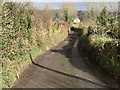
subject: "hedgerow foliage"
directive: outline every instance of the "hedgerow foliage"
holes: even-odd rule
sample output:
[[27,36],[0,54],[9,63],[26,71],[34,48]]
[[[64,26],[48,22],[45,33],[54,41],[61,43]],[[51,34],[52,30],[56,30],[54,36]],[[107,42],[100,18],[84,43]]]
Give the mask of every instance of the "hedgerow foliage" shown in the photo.
[[33,59],[39,54],[60,42],[62,40],[67,37],[67,31],[65,30],[57,31],[57,27],[54,23],[52,17],[53,19],[53,15],[52,10],[48,10],[50,9],[46,7],[45,9],[39,10],[33,7],[32,7],[30,3],[21,3],[5,2],[2,6],[2,31],[1,29],[2,35],[1,33],[2,42],[0,42],[2,44],[2,48],[1,52],[2,56],[2,88],[8,88],[13,86],[16,79],[19,78],[20,73],[26,68],[26,66],[30,64],[31,62],[30,58],[31,59]]
[[106,6],[101,12],[99,16],[98,16],[96,20],[98,25],[104,28],[102,30],[105,36],[106,35],[107,35],[113,38],[119,38],[118,30],[119,32],[118,23],[118,17],[117,19],[118,15],[116,14],[114,13],[116,12],[108,12],[106,8]]
[[[14,65],[12,66],[11,64],[13,61],[22,59],[23,54],[24,55],[30,51],[30,44],[32,43],[31,32],[30,30],[31,26],[31,19],[29,13],[29,11],[25,9],[25,5],[20,4],[16,4],[12,2],[6,2],[3,4],[2,11],[2,31],[1,29],[2,34],[1,39],[2,37],[2,51],[1,49],[2,55],[2,64],[3,70],[2,74],[3,78],[3,86],[8,85],[8,88],[11,82],[12,84],[15,78],[13,78],[16,73],[16,71],[18,67],[16,67],[17,65],[17,63],[15,67]],[[11,77],[13,79],[8,79]],[[10,64],[11,66],[10,68],[9,66]],[[11,72],[12,70],[13,68],[13,72]],[[9,62],[9,65],[8,64]]]
[[30,33],[31,34],[29,29],[31,28],[31,18],[30,20],[29,12],[28,11],[24,9],[24,6],[18,5],[14,3],[9,2],[5,2],[7,3],[4,3],[3,7],[2,20],[2,55],[3,59],[6,58],[6,60],[15,60],[20,57],[21,57],[21,55],[25,54],[26,50],[27,50],[26,47],[27,47],[25,43],[29,43],[29,42],[31,43],[32,41],[31,37]]
[[111,74],[115,76],[116,77],[120,77],[120,40],[119,33],[120,31],[118,23],[118,17],[117,13],[113,12],[108,12],[106,8],[106,6],[97,16],[94,21],[96,21],[96,24],[94,25],[90,25],[85,29],[82,31],[82,34],[80,40],[82,44],[82,46],[83,48],[91,59],[93,63],[94,62],[99,63],[101,67],[107,71]]

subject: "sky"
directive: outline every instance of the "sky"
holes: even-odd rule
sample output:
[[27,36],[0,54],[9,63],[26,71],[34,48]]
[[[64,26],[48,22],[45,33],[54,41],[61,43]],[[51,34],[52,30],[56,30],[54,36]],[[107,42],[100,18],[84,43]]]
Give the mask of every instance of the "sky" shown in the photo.
[[[51,7],[53,8],[51,9],[59,9],[61,7],[62,3],[63,2],[34,2],[34,5],[37,7],[43,7],[47,4]],[[78,10],[82,10],[85,11],[86,9],[85,2],[71,2]]]
[[[120,2],[120,0],[3,0],[1,1],[5,1],[20,2],[33,2],[35,6],[41,9],[41,7],[43,7],[48,3],[49,6],[53,8],[51,9],[59,9],[61,6],[63,2],[67,2],[71,3],[79,10],[87,11],[88,9],[88,3],[92,3],[91,6],[97,10],[101,11],[103,9],[103,5],[99,3],[106,3],[105,6],[107,7],[108,11],[118,11],[118,2]],[[111,2],[112,4],[114,5],[112,5],[112,10],[111,8],[111,4],[110,6]],[[113,4],[114,3],[115,3],[117,4]],[[120,4],[119,7],[120,9]]]
[[[91,7],[93,7],[94,8],[95,7],[95,9],[100,10],[101,9],[102,10],[103,7],[103,3],[100,3],[100,2],[92,2],[91,3],[89,2],[89,5],[88,2],[69,2],[72,3],[78,10],[86,11],[88,8],[87,9],[88,5],[90,6],[91,5]],[[34,5],[39,8],[44,7],[47,3],[52,9],[59,9],[60,8],[63,2],[34,2]],[[106,3],[104,3],[105,6],[107,7],[108,10],[110,11],[110,10],[117,11],[118,10],[118,4],[117,3],[110,3],[110,2],[106,2]],[[111,9],[111,6],[112,6],[112,9]],[[112,4],[112,5],[111,5]]]
[[120,0],[0,0],[2,1],[6,1],[19,2],[119,2]]

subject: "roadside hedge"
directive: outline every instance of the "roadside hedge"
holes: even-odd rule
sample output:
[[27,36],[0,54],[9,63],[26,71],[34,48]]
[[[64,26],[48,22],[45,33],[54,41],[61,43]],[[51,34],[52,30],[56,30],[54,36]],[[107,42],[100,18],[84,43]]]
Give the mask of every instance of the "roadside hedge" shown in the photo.
[[[16,79],[20,77],[20,73],[24,71],[27,67],[28,65],[32,63],[31,60],[30,56],[34,59],[39,54],[41,54],[47,50],[48,50],[53,46],[54,46],[63,40],[67,37],[67,30],[57,31],[56,30],[56,25],[55,27],[51,27],[49,31],[42,25],[41,26],[42,17],[40,16],[43,12],[44,15],[44,11],[39,13],[39,10],[34,10],[34,11],[28,7],[29,5],[29,3],[21,3],[9,2],[5,2],[2,7],[2,30],[0,30],[2,34],[1,35],[2,42],[0,42],[1,44],[1,51],[2,61],[1,59],[2,64],[0,68],[0,80],[2,80],[2,82],[0,84],[0,89],[5,88],[11,88],[13,87],[16,80]],[[50,25],[52,26],[53,22],[54,21],[50,21]],[[54,32],[51,30],[55,29]],[[48,19],[46,18],[45,18],[46,20]],[[47,13],[49,13],[48,11]],[[47,28],[49,28],[48,26]],[[46,24],[46,21],[45,22]]]
[[81,46],[83,50],[89,57],[91,61],[92,62],[98,64],[105,70],[112,75],[116,77],[120,77],[120,40],[118,39],[109,39],[105,37],[101,37],[101,35],[95,33],[91,34],[89,34],[88,30],[89,28],[90,27],[86,28],[85,28],[81,31],[79,32],[83,34],[80,35],[80,40]]

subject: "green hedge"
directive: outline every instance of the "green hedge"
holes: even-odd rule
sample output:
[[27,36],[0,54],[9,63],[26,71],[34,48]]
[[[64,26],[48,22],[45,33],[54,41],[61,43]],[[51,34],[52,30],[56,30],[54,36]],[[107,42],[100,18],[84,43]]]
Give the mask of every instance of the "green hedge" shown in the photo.
[[[31,54],[33,59],[39,54],[40,54],[47,50],[51,47],[57,44],[61,41],[66,38],[67,34],[67,30],[60,31],[56,31],[52,32],[45,29],[44,26],[42,29],[44,30],[42,33],[39,27],[38,28],[37,26],[38,30],[35,29],[35,24],[34,24],[32,16],[34,16],[34,11],[32,15],[30,11],[27,7],[27,3],[23,3],[5,2],[2,7],[2,28],[1,32],[2,32],[1,36],[2,40],[2,48],[0,48],[1,49],[2,61],[2,70],[0,67],[0,73],[2,76],[0,74],[0,80],[2,79],[2,87],[0,82],[0,89],[3,88],[9,88],[13,87],[14,83],[17,78],[19,78],[20,73],[30,64],[31,64],[30,55]],[[38,18],[37,16],[36,18]],[[49,33],[49,37],[48,35]],[[51,23],[52,25],[52,22]]]
[[84,52],[88,55],[89,55],[91,62],[95,62],[99,64],[100,66],[111,74],[117,77],[120,77],[120,43],[119,39],[108,39],[105,37],[101,37],[100,35],[96,34],[89,35],[88,32],[85,32],[89,30],[85,30],[88,28],[86,28],[81,32],[83,32],[80,37],[80,42]]

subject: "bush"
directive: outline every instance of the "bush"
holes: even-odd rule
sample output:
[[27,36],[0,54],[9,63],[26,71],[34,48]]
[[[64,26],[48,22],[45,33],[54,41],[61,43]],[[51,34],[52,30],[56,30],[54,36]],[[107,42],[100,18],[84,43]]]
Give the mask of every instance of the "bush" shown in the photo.
[[105,28],[98,26],[89,26],[88,29],[88,36],[91,35],[92,35],[96,34],[101,36],[105,36]]
[[22,7],[17,5],[17,4],[10,2],[5,2],[3,6],[2,21],[2,34],[3,32],[2,37],[2,57],[12,61],[13,60],[17,59],[20,55],[25,53],[27,49],[26,50],[26,46],[25,41],[28,41],[28,43],[32,42],[31,33],[29,30],[31,27],[31,22],[29,14],[29,12]]
[[2,36],[1,34],[2,40],[2,58],[3,70],[2,74],[3,78],[2,83],[4,88],[7,87],[11,87],[11,86],[14,82],[17,76],[18,76],[18,72],[20,72],[20,69],[22,65],[19,64],[27,59],[22,57],[27,54],[28,54],[28,48],[31,44],[32,43],[31,30],[30,32],[31,26],[31,19],[29,13],[29,11],[24,8],[26,7],[21,4],[17,4],[12,2],[5,2],[2,8],[3,11],[2,16]]
[[[117,77],[120,77],[120,41],[116,39],[108,39],[105,37],[101,37],[100,35],[93,33],[95,34],[89,34],[91,35],[84,34],[85,31],[83,29],[83,34],[80,37],[80,43],[83,45],[81,45],[85,53],[89,56],[90,60],[92,60],[91,62],[97,63],[101,65],[100,66],[111,74]],[[89,30],[88,31],[89,33]]]
[[99,60],[101,66],[109,72],[114,75],[118,77],[120,77],[120,57],[117,55],[119,55],[118,51],[119,53],[118,45],[118,41],[113,40],[113,41],[106,42],[104,45],[104,48],[101,49],[98,57],[97,60]]
[[[46,18],[40,16],[40,15],[45,13],[49,14],[49,12],[45,12],[43,11],[41,12],[37,11],[37,14],[35,11],[31,16],[31,12],[27,6],[29,4],[17,3],[9,2],[5,2],[2,8],[3,9],[2,18],[2,28],[1,32],[2,32],[1,36],[2,40],[2,48],[0,48],[1,49],[2,57],[2,87],[0,87],[1,88],[10,88],[13,86],[16,79],[19,78],[19,74],[27,67],[27,65],[31,64],[31,56],[34,60],[35,56],[42,53],[43,51],[48,50],[48,49],[61,41],[66,38],[67,34],[67,32],[68,31],[64,30],[61,32],[57,31],[53,33],[50,27],[53,22],[52,22],[50,17],[43,15],[41,15],[49,18]],[[44,24],[41,25],[41,21],[43,23],[45,23],[47,24],[47,27],[44,27]],[[46,22],[46,20],[49,21],[46,23]],[[0,73],[1,75],[1,71],[0,69]],[[49,28],[50,30],[47,29]],[[1,76],[0,78],[1,80]],[[45,20],[42,20],[43,19]],[[55,28],[56,30],[56,27]]]

